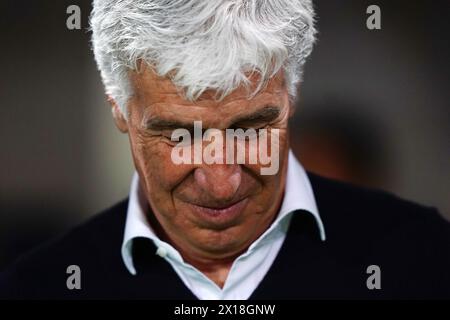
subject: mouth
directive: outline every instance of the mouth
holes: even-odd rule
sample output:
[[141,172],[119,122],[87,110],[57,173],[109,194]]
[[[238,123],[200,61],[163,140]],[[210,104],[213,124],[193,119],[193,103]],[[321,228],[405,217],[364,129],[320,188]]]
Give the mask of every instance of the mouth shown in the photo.
[[225,206],[212,207],[210,206],[201,206],[203,205],[189,203],[198,217],[204,221],[209,222],[216,224],[226,224],[231,222],[238,218],[244,210],[248,202],[248,198],[243,199]]

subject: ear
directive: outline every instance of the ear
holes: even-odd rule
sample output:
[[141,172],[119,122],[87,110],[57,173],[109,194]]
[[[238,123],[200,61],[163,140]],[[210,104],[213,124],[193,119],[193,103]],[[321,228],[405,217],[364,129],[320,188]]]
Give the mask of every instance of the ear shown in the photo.
[[112,114],[117,128],[123,133],[127,133],[128,131],[128,123],[123,114],[121,110],[114,99],[110,96],[108,94],[107,99],[109,103],[110,103],[111,107]]

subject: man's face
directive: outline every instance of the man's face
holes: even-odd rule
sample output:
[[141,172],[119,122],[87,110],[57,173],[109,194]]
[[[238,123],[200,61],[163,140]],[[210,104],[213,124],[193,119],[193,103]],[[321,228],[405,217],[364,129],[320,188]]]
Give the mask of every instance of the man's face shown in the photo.
[[[169,79],[159,77],[149,68],[144,66],[139,72],[132,72],[130,76],[134,94],[128,102],[129,118],[126,123],[116,115],[116,122],[122,122],[119,126],[128,131],[134,162],[140,178],[141,188],[151,207],[160,233],[187,257],[194,256],[209,259],[227,259],[242,252],[267,229],[278,211],[283,196],[288,152],[288,134],[287,125],[291,110],[282,73],[271,79],[266,88],[251,99],[247,98],[246,88],[238,88],[219,102],[214,99],[214,92],[206,92],[194,102],[189,102],[182,97]],[[172,160],[172,151],[178,142],[170,140],[173,129],[193,127],[194,121],[201,121],[203,130],[210,128],[222,130],[229,128],[262,128],[269,129],[279,129],[278,154],[280,168],[275,175],[261,175],[261,163],[229,164],[175,164]],[[210,143],[203,141],[203,148]],[[248,140],[244,145],[249,148]],[[257,81],[251,78],[253,85]],[[227,150],[223,154],[225,158]]]

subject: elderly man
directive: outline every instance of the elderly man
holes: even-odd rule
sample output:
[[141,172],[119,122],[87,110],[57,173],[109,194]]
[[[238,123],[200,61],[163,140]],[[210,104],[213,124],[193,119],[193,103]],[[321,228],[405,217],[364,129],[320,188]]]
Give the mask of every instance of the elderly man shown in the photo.
[[0,293],[7,298],[145,298],[153,299],[368,298],[450,297],[450,228],[435,210],[404,201],[386,193],[361,189],[307,173],[289,150],[288,120],[292,114],[305,60],[310,53],[315,39],[314,14],[310,0],[175,0],[95,0],[91,20],[94,53],[118,129],[128,135],[136,171],[128,198],[71,232],[24,257],[8,269],[0,278]]

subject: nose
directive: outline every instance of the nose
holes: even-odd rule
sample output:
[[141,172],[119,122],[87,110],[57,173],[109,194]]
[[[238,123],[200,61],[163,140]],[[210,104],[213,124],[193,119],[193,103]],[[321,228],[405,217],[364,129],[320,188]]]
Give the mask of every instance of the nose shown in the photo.
[[207,196],[219,203],[225,204],[225,205],[232,201],[241,183],[242,173],[240,165],[236,164],[214,164],[212,165],[207,165],[196,168],[194,172],[194,177],[197,184]]

